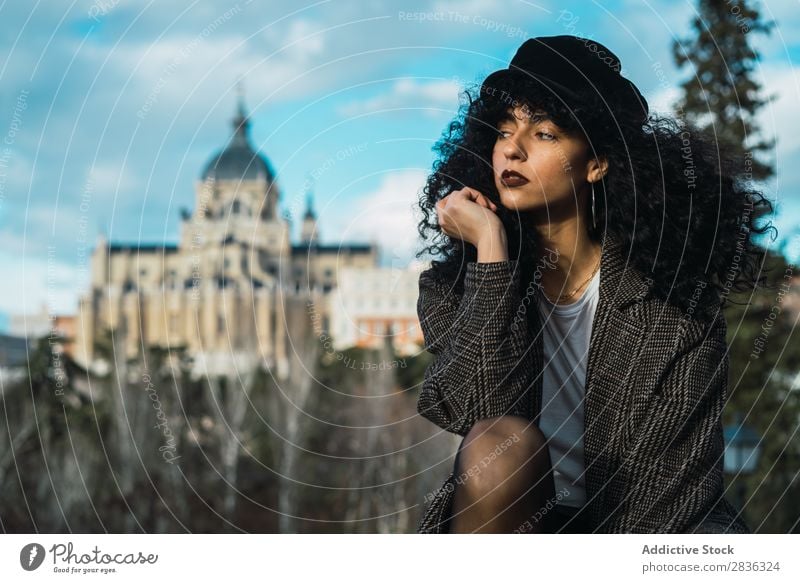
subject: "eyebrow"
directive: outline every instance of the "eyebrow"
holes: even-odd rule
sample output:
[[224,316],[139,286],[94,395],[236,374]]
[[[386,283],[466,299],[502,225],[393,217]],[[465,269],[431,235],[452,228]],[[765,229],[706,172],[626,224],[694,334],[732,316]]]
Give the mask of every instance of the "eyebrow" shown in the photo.
[[[530,123],[533,124],[539,123],[543,121],[552,121],[549,115],[543,112],[538,111],[531,116],[530,117]],[[518,119],[510,110],[506,110],[501,116],[498,120],[498,125],[502,123],[507,121],[517,123]]]

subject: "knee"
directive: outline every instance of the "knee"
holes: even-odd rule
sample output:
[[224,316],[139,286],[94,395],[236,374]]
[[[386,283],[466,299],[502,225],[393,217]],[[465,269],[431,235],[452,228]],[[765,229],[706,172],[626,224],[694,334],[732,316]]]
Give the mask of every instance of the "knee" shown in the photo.
[[532,422],[524,417],[513,415],[505,415],[478,420],[464,437],[461,448],[470,447],[477,443],[476,449],[482,449],[486,448],[508,450],[524,450],[539,449],[546,444],[546,439],[539,428]]
[[523,466],[529,469],[534,466],[538,471],[545,472],[549,469],[549,457],[546,440],[540,429],[527,419],[519,416],[506,415],[478,420],[463,439],[456,459],[456,477],[459,483],[474,495],[481,496],[487,494],[505,482],[509,475]]

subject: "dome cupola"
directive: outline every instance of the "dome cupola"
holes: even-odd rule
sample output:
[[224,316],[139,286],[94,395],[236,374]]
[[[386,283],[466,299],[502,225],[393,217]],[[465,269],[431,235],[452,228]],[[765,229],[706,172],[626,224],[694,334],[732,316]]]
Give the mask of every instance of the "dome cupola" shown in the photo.
[[208,179],[219,180],[263,180],[269,182],[274,181],[274,175],[267,160],[251,146],[249,138],[249,120],[244,107],[243,99],[240,93],[236,116],[233,120],[233,134],[225,147],[211,158],[204,168],[201,178],[204,181]]

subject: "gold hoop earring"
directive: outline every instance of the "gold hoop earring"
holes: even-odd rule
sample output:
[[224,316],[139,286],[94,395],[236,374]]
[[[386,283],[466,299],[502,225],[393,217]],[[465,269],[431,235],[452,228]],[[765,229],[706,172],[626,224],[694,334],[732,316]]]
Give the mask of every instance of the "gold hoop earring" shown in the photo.
[[595,204],[595,197],[594,186],[593,182],[589,184],[591,185],[592,200],[592,210],[593,228],[596,228]]

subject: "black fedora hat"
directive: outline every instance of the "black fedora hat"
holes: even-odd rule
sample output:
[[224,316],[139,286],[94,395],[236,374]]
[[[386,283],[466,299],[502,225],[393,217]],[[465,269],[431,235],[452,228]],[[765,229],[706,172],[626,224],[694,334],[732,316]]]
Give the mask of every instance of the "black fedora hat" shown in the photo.
[[509,97],[509,101],[517,97],[506,92],[512,82],[525,81],[543,85],[562,99],[569,106],[588,105],[605,107],[616,116],[624,116],[643,122],[650,111],[647,102],[635,85],[621,74],[621,64],[619,58],[605,46],[595,41],[570,35],[549,36],[527,39],[519,48],[507,68],[496,71],[487,76],[481,86],[481,94],[488,93],[504,98]]

